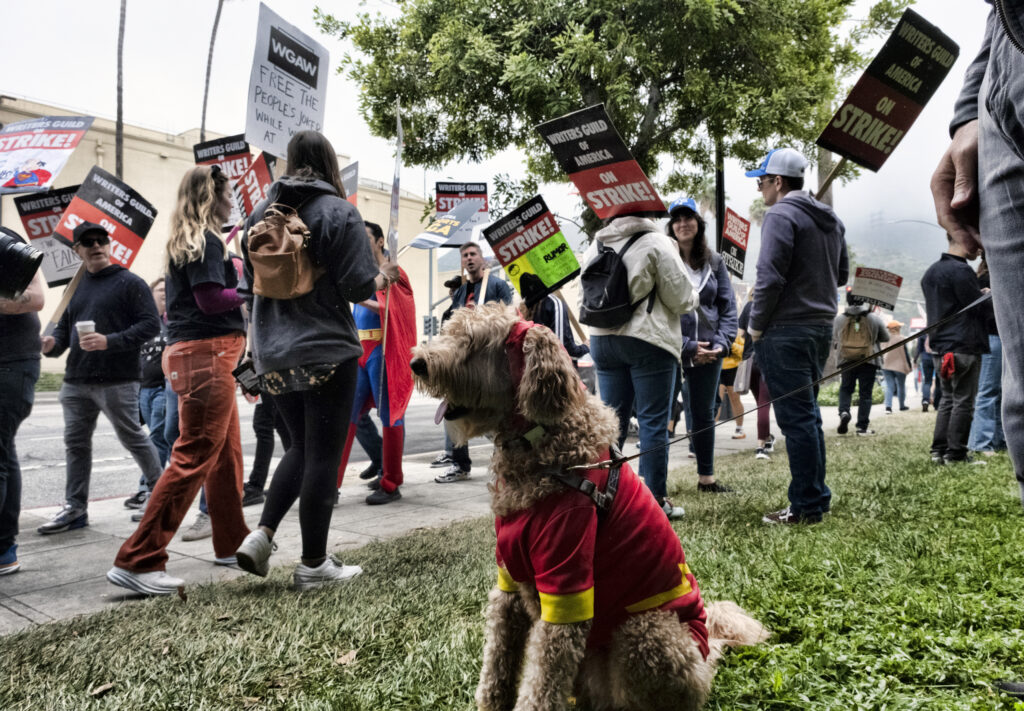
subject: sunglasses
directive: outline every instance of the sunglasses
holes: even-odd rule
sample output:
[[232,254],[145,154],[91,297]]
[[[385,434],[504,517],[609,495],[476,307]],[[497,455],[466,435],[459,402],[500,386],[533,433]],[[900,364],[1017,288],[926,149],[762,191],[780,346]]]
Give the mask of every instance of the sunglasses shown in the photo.
[[97,245],[104,246],[109,244],[109,238],[106,236],[97,236],[95,237],[87,236],[80,239],[77,244],[87,248],[91,248]]
[[757,189],[761,189],[763,185],[769,183],[773,182],[776,176],[766,176],[761,177],[757,178],[756,183]]

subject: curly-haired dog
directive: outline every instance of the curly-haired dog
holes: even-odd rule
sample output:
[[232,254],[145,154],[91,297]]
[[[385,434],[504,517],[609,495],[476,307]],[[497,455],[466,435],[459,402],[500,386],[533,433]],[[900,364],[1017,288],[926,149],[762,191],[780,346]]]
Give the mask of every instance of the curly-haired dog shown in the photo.
[[705,606],[674,530],[644,485],[626,464],[621,467],[614,499],[602,514],[595,505],[614,479],[608,469],[575,470],[586,480],[579,489],[570,488],[557,477],[570,466],[606,460],[619,431],[615,413],[584,390],[567,354],[551,331],[520,320],[511,310],[491,304],[457,311],[434,343],[414,349],[412,368],[421,389],[444,400],[441,409],[456,439],[494,433],[492,508],[496,516],[498,583],[489,596],[483,666],[475,698],[479,708],[548,711],[566,708],[573,694],[580,708],[629,710],[698,709],[707,698],[717,662],[725,646],[756,644],[767,638],[766,630],[731,601]]

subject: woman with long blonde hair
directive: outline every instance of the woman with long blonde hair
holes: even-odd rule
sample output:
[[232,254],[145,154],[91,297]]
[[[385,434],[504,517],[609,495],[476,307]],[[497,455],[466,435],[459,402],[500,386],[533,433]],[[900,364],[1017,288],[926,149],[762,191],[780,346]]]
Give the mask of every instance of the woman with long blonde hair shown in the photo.
[[231,213],[232,192],[226,175],[217,167],[198,166],[188,171],[182,180],[166,253],[166,290],[168,345],[163,354],[163,370],[179,400],[180,435],[173,445],[169,467],[158,480],[137,530],[122,546],[107,577],[111,583],[147,595],[173,594],[185,582],[166,574],[166,549],[200,488],[205,484],[212,526],[215,565],[235,564],[233,553],[249,532],[242,515],[241,498],[243,468],[233,371],[244,349],[242,302],[237,293],[238,277],[219,230]]

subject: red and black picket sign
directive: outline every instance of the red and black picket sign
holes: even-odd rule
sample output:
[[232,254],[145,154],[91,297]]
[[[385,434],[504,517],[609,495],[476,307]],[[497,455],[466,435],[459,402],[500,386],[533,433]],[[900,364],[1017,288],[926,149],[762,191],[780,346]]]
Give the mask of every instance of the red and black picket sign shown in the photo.
[[354,206],[358,207],[358,178],[359,166],[358,161],[350,164],[341,170],[341,174],[342,186],[347,200]]
[[273,179],[270,167],[267,162],[265,153],[261,153],[252,163],[236,184],[235,190],[245,216],[247,217],[253,213],[256,207],[266,196]]
[[580,194],[599,218],[604,219],[626,214],[660,217],[665,215],[665,205],[638,163],[633,158],[602,104],[589,107],[539,125],[537,129],[551,148],[559,164],[579,190]]
[[65,245],[53,239],[53,235],[62,215],[80,187],[76,185],[46,192],[21,196],[14,199],[14,203],[31,244],[45,254],[41,269],[49,287],[61,286],[71,281],[81,261],[75,253]]
[[959,55],[959,46],[941,31],[912,10],[907,9],[893,32],[818,138],[817,144],[873,171],[878,171],[907,132],[948,73]]
[[726,208],[722,234],[723,238],[720,253],[727,269],[739,278],[743,278],[746,253],[751,224],[731,209]]
[[73,241],[73,229],[83,222],[91,222],[99,224],[107,229],[111,240],[111,262],[130,268],[154,222],[157,212],[156,208],[132,188],[97,166],[93,166],[61,217],[52,235],[66,246],[71,246]]
[[231,214],[223,227],[223,231],[228,232],[242,217],[241,206],[238,199],[238,192],[236,186],[241,178],[249,168],[252,162],[252,158],[249,145],[242,134],[212,140],[197,144],[193,147],[196,165],[218,165],[228,178],[236,197],[235,204]]

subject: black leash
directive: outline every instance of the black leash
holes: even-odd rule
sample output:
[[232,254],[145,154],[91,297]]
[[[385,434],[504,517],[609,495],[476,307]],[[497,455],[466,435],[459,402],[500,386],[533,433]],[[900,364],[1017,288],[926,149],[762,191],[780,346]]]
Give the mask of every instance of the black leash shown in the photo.
[[571,466],[566,470],[618,467],[645,454],[669,447],[677,443],[690,439],[696,435],[711,430],[749,414],[754,413],[763,407],[768,407],[780,400],[790,397],[800,392],[817,386],[842,374],[889,352],[897,349],[917,339],[923,334],[927,334],[956,319],[991,299],[990,291],[958,311],[922,329],[916,333],[898,342],[861,359],[845,364],[834,372],[809,384],[801,386],[783,395],[750,409],[697,431],[678,436],[666,443],[627,457],[622,455],[603,461],[591,464]]

